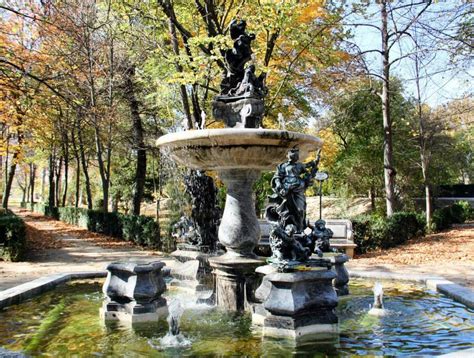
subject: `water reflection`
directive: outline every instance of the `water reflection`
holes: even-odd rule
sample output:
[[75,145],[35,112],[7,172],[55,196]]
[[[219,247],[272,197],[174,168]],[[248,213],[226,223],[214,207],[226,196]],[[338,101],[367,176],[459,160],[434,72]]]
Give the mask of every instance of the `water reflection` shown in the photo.
[[297,344],[290,340],[262,338],[258,329],[252,328],[250,316],[223,312],[206,305],[196,305],[193,297],[178,290],[168,291],[168,300],[178,300],[184,309],[179,324],[180,332],[191,344],[174,347],[165,347],[167,342],[159,341],[168,333],[168,325],[166,321],[129,328],[116,325],[104,325],[98,315],[101,303],[100,284],[83,284],[63,287],[23,304],[0,311],[0,346],[17,351],[24,351],[32,356],[48,355],[89,357],[94,355],[126,357],[131,356],[226,356],[230,355],[255,357],[264,356],[310,356],[315,357],[347,355],[438,355],[472,347],[474,339],[474,311],[447,298],[413,285],[384,282],[384,307],[394,313],[387,316],[375,317],[368,314],[368,307],[373,301],[373,282],[353,279],[350,296],[342,298],[337,310],[340,321],[340,336],[338,342]]

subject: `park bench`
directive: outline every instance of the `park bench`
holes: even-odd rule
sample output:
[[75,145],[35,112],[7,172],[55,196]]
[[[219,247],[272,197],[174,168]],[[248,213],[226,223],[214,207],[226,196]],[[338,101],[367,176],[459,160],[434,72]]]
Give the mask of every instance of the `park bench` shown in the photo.
[[[353,237],[352,224],[350,220],[342,219],[326,219],[326,227],[333,231],[333,237],[330,241],[331,247],[337,249],[338,251],[342,251],[351,258],[353,257],[355,247],[357,246],[353,241]],[[271,226],[266,220],[259,220],[261,234],[261,238],[257,247],[257,253],[264,256],[268,256],[271,254],[270,247],[269,238]],[[310,221],[314,223],[315,219]]]

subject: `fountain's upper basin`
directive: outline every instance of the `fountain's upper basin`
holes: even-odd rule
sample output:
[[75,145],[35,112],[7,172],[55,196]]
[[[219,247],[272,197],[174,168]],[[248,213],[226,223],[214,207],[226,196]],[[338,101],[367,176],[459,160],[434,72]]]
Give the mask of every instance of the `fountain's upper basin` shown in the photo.
[[321,139],[310,135],[288,131],[265,129],[244,129],[227,128],[221,129],[194,130],[167,134],[157,139],[157,146],[168,149],[172,159],[185,166],[195,169],[205,170],[246,169],[256,169],[265,170],[272,169],[284,160],[289,149],[294,148],[299,148],[301,159],[305,159],[309,153],[320,149],[323,143]]

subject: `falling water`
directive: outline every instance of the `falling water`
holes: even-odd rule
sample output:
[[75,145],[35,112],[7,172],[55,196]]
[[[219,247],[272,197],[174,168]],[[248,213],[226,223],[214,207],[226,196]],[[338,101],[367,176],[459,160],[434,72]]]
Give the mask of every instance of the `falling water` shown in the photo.
[[384,316],[388,314],[388,310],[384,310],[383,297],[383,288],[381,283],[380,282],[376,282],[373,288],[374,297],[374,301],[373,305],[369,311],[368,313],[369,315],[378,316]]
[[283,116],[282,113],[278,113],[278,117],[277,118],[279,125],[280,129],[282,130],[286,130],[286,124]]
[[[184,308],[179,301],[175,299],[176,300],[172,300],[168,307],[169,313],[167,320],[169,325],[169,330],[167,334],[159,340],[159,347],[154,347],[160,349],[174,347],[186,347],[191,345],[192,341],[180,333],[180,320],[182,315],[184,311]],[[149,343],[154,346],[150,341]]]

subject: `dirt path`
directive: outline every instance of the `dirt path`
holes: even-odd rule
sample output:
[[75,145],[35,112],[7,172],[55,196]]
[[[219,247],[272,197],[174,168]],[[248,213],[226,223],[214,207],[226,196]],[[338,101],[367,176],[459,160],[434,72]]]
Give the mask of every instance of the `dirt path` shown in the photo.
[[369,269],[389,272],[409,274],[425,274],[441,276],[474,289],[474,225],[470,223],[457,226],[449,230],[412,240],[401,246],[387,250],[374,252],[357,257],[349,263],[348,267],[358,269]]
[[54,220],[26,211],[16,211],[25,220],[27,227],[27,239],[28,245],[26,261],[13,263],[0,261],[0,291],[45,275],[64,272],[100,270],[104,270],[106,265],[113,261],[151,261],[159,258],[159,252],[144,250],[137,246],[102,235],[96,234],[83,229]]

